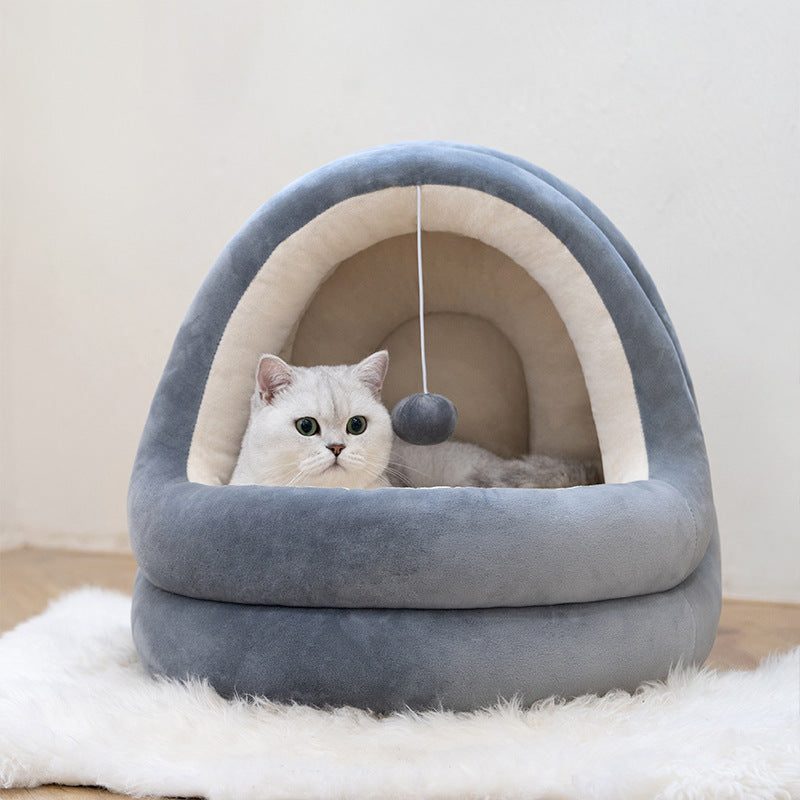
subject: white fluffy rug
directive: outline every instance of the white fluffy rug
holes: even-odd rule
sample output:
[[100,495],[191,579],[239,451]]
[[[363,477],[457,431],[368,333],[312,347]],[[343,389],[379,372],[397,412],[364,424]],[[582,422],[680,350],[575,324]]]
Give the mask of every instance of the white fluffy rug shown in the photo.
[[0,638],[0,787],[29,787],[49,783],[104,786],[121,793],[208,797],[212,800],[327,798],[497,798],[607,800],[670,798],[800,799],[800,649],[764,662],[756,672],[676,671],[665,684],[647,685],[633,695],[620,692],[603,697],[587,696],[565,703],[546,701],[526,711],[510,703],[471,714],[433,712],[378,717],[348,708],[331,712],[261,702],[225,701],[204,685],[152,680],[139,665],[129,631],[130,598],[100,589],[83,589],[59,600],[43,613]]

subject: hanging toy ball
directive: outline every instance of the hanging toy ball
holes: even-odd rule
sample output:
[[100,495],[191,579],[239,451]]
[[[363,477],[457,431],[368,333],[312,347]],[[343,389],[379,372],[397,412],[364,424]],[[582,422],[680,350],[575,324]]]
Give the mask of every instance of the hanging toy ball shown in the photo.
[[392,427],[397,436],[410,444],[419,445],[430,445],[442,443],[451,436],[456,427],[458,417],[455,405],[447,398],[441,395],[427,392],[427,373],[425,349],[424,305],[421,234],[421,187],[417,184],[417,252],[419,301],[420,346],[423,392],[404,397],[394,408],[391,415]]
[[417,445],[431,445],[443,442],[451,436],[456,427],[458,415],[455,405],[447,398],[442,395],[433,393],[418,393],[406,397],[399,401],[392,411],[391,418],[393,430],[398,437],[409,443]]

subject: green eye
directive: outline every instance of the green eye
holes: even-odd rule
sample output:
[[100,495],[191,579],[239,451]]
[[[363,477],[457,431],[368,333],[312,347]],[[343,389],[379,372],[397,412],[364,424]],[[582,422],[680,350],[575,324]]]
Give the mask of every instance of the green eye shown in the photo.
[[365,417],[360,415],[351,417],[348,421],[346,428],[347,433],[354,435],[358,435],[364,432],[367,426],[367,421]]
[[312,436],[319,431],[319,426],[317,420],[311,417],[304,417],[299,419],[295,422],[295,426],[298,432],[304,436]]

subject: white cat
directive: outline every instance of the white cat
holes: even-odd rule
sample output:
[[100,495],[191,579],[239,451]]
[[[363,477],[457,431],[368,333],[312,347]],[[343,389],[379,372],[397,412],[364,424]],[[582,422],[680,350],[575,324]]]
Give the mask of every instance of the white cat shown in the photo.
[[292,367],[275,355],[263,355],[258,365],[255,391],[251,399],[250,420],[244,436],[238,461],[230,483],[355,488],[373,488],[389,485],[386,475],[393,438],[390,416],[380,401],[380,394],[388,364],[388,352],[379,351],[353,366]]
[[600,482],[599,470],[590,464],[542,455],[533,455],[511,460],[504,459],[472,443],[453,441],[427,447],[408,444],[393,435],[389,413],[379,399],[389,360],[388,351],[378,351],[354,366],[293,367],[274,355],[263,355],[258,365],[255,391],[251,401],[251,415],[230,484],[251,484],[355,488],[451,486],[555,488]]

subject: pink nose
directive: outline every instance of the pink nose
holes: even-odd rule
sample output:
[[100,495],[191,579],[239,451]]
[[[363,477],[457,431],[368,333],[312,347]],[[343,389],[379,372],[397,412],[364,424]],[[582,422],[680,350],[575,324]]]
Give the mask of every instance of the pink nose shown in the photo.
[[346,446],[343,444],[332,444],[327,445],[327,449],[329,449],[337,458]]

